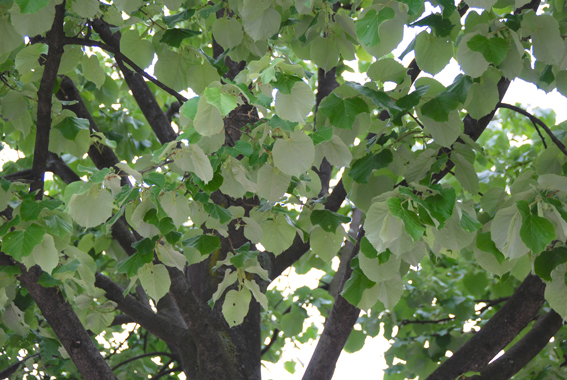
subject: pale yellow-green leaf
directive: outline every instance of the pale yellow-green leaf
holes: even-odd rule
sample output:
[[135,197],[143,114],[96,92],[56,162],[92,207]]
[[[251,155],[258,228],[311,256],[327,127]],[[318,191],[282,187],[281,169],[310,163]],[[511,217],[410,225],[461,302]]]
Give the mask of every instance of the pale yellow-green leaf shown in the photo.
[[480,83],[475,83],[470,87],[464,107],[468,110],[470,116],[477,120],[487,115],[494,110],[496,105],[500,100],[498,90],[497,83],[488,78],[483,77]]
[[484,269],[498,276],[502,276],[511,270],[515,265],[517,260],[506,260],[501,263],[500,264],[492,253],[485,252],[477,248],[475,243],[473,247],[473,251],[475,256],[476,262]]
[[405,174],[406,181],[409,183],[418,182],[426,176],[434,162],[436,162],[437,149],[426,149],[419,154],[414,160],[410,161],[409,165]]
[[216,292],[212,295],[212,299],[213,304],[222,296],[227,287],[231,286],[235,282],[237,281],[238,277],[238,273],[235,271],[226,270],[224,273],[224,277],[220,284],[219,284],[217,289]]
[[54,268],[58,266],[59,260],[59,251],[56,249],[53,237],[49,234],[45,234],[42,242],[33,249],[31,255],[21,258],[24,264],[28,269],[35,265],[39,265],[42,270],[50,274]]
[[458,253],[461,249],[466,247],[471,244],[475,237],[475,234],[463,230],[461,226],[459,217],[457,212],[455,209],[451,218],[445,222],[443,228],[439,229],[431,227],[432,232],[436,242],[444,249],[452,250],[453,252]]
[[538,184],[541,189],[554,190],[560,191],[567,194],[567,177],[559,175],[551,174],[545,174],[538,177]]
[[485,72],[489,65],[488,61],[484,57],[480,52],[472,51],[467,44],[475,35],[483,33],[477,32],[472,32],[464,35],[459,44],[458,49],[456,54],[457,58],[462,70],[468,75],[474,78],[481,76]]
[[175,226],[179,228],[179,227],[189,219],[190,213],[189,203],[188,199],[182,196],[178,196],[175,192],[165,192],[160,198],[160,203],[163,209],[172,219]]
[[550,282],[546,282],[545,294],[545,298],[549,303],[550,307],[558,313],[563,319],[567,319],[567,287],[564,280],[566,265],[563,264],[556,267],[551,273],[552,281]]
[[212,65],[205,61],[204,63],[191,66],[187,71],[187,81],[188,85],[196,94],[200,95],[210,83],[221,80],[217,71]]
[[316,146],[316,150],[330,162],[333,165],[337,167],[350,167],[350,163],[352,160],[352,155],[349,149],[341,139],[337,136],[333,134],[331,140],[322,142]]
[[480,190],[479,181],[478,176],[475,169],[473,165],[461,155],[456,153],[451,155],[451,159],[455,165],[455,176],[464,189],[473,195],[477,194]]
[[505,208],[499,210],[492,221],[490,229],[491,231],[491,236],[497,248],[503,253],[505,257],[512,259],[521,257],[528,253],[529,250],[520,238],[520,230],[522,223],[522,218],[515,204],[512,204],[512,206]]
[[58,74],[65,74],[75,70],[75,69],[81,61],[83,55],[83,51],[79,47],[71,45],[66,45],[64,48],[64,52],[62,56],[60,65],[58,70]]
[[1,328],[0,329],[0,346],[4,346],[6,339],[6,335],[5,331]]
[[291,94],[284,94],[278,91],[275,102],[276,113],[282,118],[294,122],[302,123],[304,119],[311,111],[315,103],[313,91],[309,85],[302,81],[297,81],[291,91]]
[[335,39],[330,37],[327,38],[319,36],[314,39],[311,43],[310,56],[313,63],[327,72],[337,65],[339,58],[340,53]]
[[246,225],[244,228],[244,236],[254,244],[258,244],[261,240],[263,235],[263,231],[260,225],[257,221],[251,218],[247,217],[243,217],[242,220]]
[[243,27],[247,34],[255,41],[270,38],[280,30],[281,16],[278,11],[272,8],[268,8],[256,18],[248,17],[243,18]]
[[213,23],[212,28],[212,32],[215,39],[219,45],[225,49],[231,49],[238,45],[242,42],[243,36],[242,26],[236,19],[232,18],[219,18]]
[[349,199],[361,210],[366,213],[369,209],[372,203],[372,198],[393,189],[393,183],[391,178],[385,175],[377,176],[371,175],[367,184],[352,183],[351,192],[350,191]]
[[19,51],[17,55],[16,54],[15,65],[16,69],[22,74],[39,67],[39,62],[38,60],[41,54],[46,54],[48,49],[46,44],[36,44],[34,45],[30,45]]
[[128,30],[123,32],[120,41],[120,48],[121,52],[134,62],[138,66],[143,69],[147,68],[152,63],[154,56],[154,47],[150,41],[140,37],[137,30]]
[[96,54],[90,56],[84,55],[81,61],[83,69],[83,74],[87,80],[91,81],[99,88],[104,84],[105,80],[105,74],[104,70],[101,66]]
[[366,74],[374,81],[387,82],[392,81],[390,82],[401,83],[407,74],[407,69],[403,65],[392,58],[383,58],[371,64]]
[[49,4],[37,12],[30,14],[21,14],[19,6],[14,2],[12,7],[9,11],[11,15],[11,22],[18,33],[24,36],[32,37],[44,33],[51,29],[55,15],[55,6],[58,1],[56,0],[52,0]]
[[141,0],[114,0],[113,3],[119,10],[128,13],[135,11],[143,5],[143,1]]
[[0,17],[0,56],[15,49],[19,46],[24,42],[23,37],[18,33],[14,27],[8,20],[8,18],[4,17]]
[[371,205],[368,211],[365,223],[366,236],[378,252],[382,252],[389,248],[392,241],[401,235],[403,224],[401,220],[392,216],[389,211],[387,204],[384,202],[376,202]]
[[163,264],[171,267],[175,267],[182,271],[184,270],[187,261],[184,255],[176,250],[171,244],[165,243],[164,245],[158,244],[157,249],[158,256]]
[[138,274],[141,285],[148,295],[157,303],[169,290],[171,283],[168,271],[163,264],[156,264],[150,263],[138,268]]
[[335,233],[325,231],[320,226],[316,226],[310,233],[310,242],[311,248],[315,254],[317,254],[320,258],[329,263],[337,254],[344,240],[344,231],[342,227],[338,227]]
[[18,91],[8,91],[6,95],[2,99],[1,103],[0,103],[2,115],[5,118],[12,121],[17,120],[23,117],[28,111],[28,104],[25,99],[26,99],[25,95]]
[[526,29],[528,34],[530,34],[533,42],[533,53],[537,60],[550,65],[559,64],[563,57],[565,50],[565,46],[559,28],[558,21],[552,16],[548,14],[538,15],[531,10],[524,15],[521,26]]
[[377,286],[379,286],[379,294],[378,298],[384,305],[387,309],[392,310],[396,305],[400,299],[403,293],[403,286],[404,284],[399,274],[396,274],[396,276],[389,280],[378,283]]
[[158,53],[158,60],[155,66],[154,72],[157,79],[177,91],[185,90],[189,87],[187,78],[189,66],[187,60],[182,54],[167,48]]
[[272,154],[275,166],[283,172],[289,175],[298,177],[310,168],[315,157],[315,149],[312,141],[302,130],[296,130],[290,135],[289,139],[282,138],[277,140],[273,147]]
[[206,185],[213,177],[213,170],[209,159],[198,145],[190,145],[185,147],[175,155],[175,161],[178,167],[185,171],[194,172]]
[[422,115],[418,112],[420,119],[428,132],[430,133],[437,144],[446,147],[450,147],[457,139],[463,130],[463,123],[456,110],[449,113],[448,120],[447,122],[438,122]]
[[239,291],[233,290],[228,291],[225,298],[222,308],[222,311],[225,318],[230,327],[232,327],[241,324],[248,313],[250,301],[251,301],[251,291],[247,288],[243,288]]
[[265,248],[268,251],[278,255],[291,246],[296,234],[295,228],[288,223],[283,215],[276,215],[273,220],[267,220],[261,223],[261,227],[263,232],[262,238],[260,242]]
[[196,144],[202,149],[205,154],[211,154],[215,152],[221,148],[225,142],[226,139],[224,131],[212,136],[202,136],[200,140]]
[[393,255],[391,255],[388,261],[380,265],[378,258],[370,259],[363,254],[359,254],[359,264],[361,269],[366,276],[371,280],[375,282],[379,282],[389,280],[397,275],[401,263],[401,259]]
[[415,50],[415,58],[419,68],[428,73],[434,75],[440,72],[449,62],[453,55],[453,44],[446,38],[437,37],[424,31],[417,36]]
[[143,178],[142,174],[138,171],[130,167],[128,164],[124,163],[118,163],[114,165],[126,173],[134,178],[136,182],[140,184],[143,182]]
[[94,334],[98,334],[105,330],[110,325],[114,318],[114,313],[110,312],[106,312],[95,310],[90,310],[88,314],[86,315],[85,320],[85,324],[87,329],[91,330]]
[[471,7],[477,8],[481,8],[487,10],[489,10],[496,4],[497,0],[473,0],[471,1],[469,0],[470,4],[467,4]]
[[24,313],[13,303],[4,309],[2,316],[2,321],[6,326],[12,330],[18,335],[24,336],[29,333],[29,325],[25,321],[24,317]]
[[130,217],[130,222],[135,228],[138,233],[145,237],[151,237],[157,235],[159,231],[156,226],[145,222],[143,220],[144,217],[149,210],[156,207],[150,200],[150,196],[146,196],[133,212]]
[[214,106],[207,102],[206,98],[203,95],[199,100],[196,115],[194,121],[195,130],[200,134],[204,136],[212,136],[221,132],[224,128],[224,124],[222,116],[219,110]]
[[266,199],[274,203],[284,195],[290,183],[291,178],[292,177],[267,164],[262,166],[258,172],[257,187],[258,196]]
[[244,282],[245,286],[249,289],[256,300],[267,312],[268,308],[268,300],[265,294],[261,291],[259,286],[256,282],[255,280],[250,281],[246,278]]
[[112,211],[114,198],[107,190],[96,187],[92,187],[89,191],[83,194],[74,194],[71,198],[69,204],[69,212],[75,221],[80,225],[88,228],[97,226],[103,223],[112,216]]
[[75,0],[71,6],[71,11],[75,13],[81,17],[91,19],[95,18],[95,17],[99,11],[99,6],[100,4],[98,0]]

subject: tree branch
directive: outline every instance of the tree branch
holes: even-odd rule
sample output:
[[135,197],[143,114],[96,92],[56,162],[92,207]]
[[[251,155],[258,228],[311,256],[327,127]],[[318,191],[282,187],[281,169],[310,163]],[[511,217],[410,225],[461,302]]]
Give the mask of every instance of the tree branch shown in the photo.
[[488,365],[482,370],[480,375],[472,376],[469,380],[507,380],[516,374],[534,358],[549,342],[552,337],[556,334],[563,324],[562,317],[553,310],[539,318],[530,331],[525,335],[501,357]]
[[[120,40],[121,36],[120,32],[112,33],[109,24],[100,19],[91,20],[91,24],[102,40],[110,47],[114,50],[116,61],[121,70],[128,85],[136,101],[159,141],[163,144],[176,140],[177,135],[171,125],[142,76],[144,74],[134,72],[127,68],[124,62],[128,63],[131,67],[135,67],[134,63],[129,60],[121,58],[128,58],[122,55],[118,55],[120,47]],[[187,100],[176,93],[175,97],[182,103]]]
[[[320,380],[331,379],[333,375],[337,361],[357,319],[361,310],[351,304],[343,297],[340,294],[336,299],[325,325],[325,327],[303,377],[303,380]],[[360,247],[360,242],[364,234],[364,230],[360,230],[357,241],[349,257],[343,258],[350,262],[350,259],[358,254]],[[353,270],[349,266],[346,270],[339,292],[342,291],[344,284],[351,274]]]
[[10,365],[0,372],[0,379],[9,379],[9,377],[13,375],[23,363],[32,358],[36,357],[40,355],[39,353],[34,353],[36,354],[30,355]]
[[154,352],[150,353],[147,353],[138,355],[128,359],[112,367],[112,371],[113,371],[122,366],[136,360],[147,357],[164,356],[166,356],[171,358],[174,356],[170,353],[166,352]]
[[144,77],[169,94],[173,96],[181,103],[185,103],[188,99],[160,81],[147,73],[126,56],[119,51],[119,46],[112,46],[98,41],[76,37],[67,37],[63,40],[65,45],[78,45],[83,46],[98,47],[113,54],[117,60],[124,62],[134,69],[136,73],[137,73]]
[[134,321],[157,337],[174,346],[180,346],[187,337],[188,332],[185,328],[176,324],[170,319],[158,314],[154,314],[152,310],[147,308],[130,294],[124,295],[124,290],[109,278],[98,272],[95,276],[95,286],[105,291],[105,297],[117,303],[118,309],[133,319]]
[[535,116],[526,111],[519,107],[512,105],[504,103],[498,103],[498,108],[506,108],[514,111],[528,117],[533,124],[540,135],[542,141],[544,141],[543,137],[539,132],[537,125],[541,126],[554,143],[566,157],[567,155],[567,150],[565,146],[553,133],[548,127],[545,123]]
[[45,61],[45,65],[38,92],[36,133],[33,162],[32,166],[31,177],[34,181],[29,188],[31,192],[39,190],[36,196],[37,199],[42,199],[44,186],[44,177],[48,156],[49,137],[51,126],[52,93],[54,88],[61,59],[63,52],[63,45],[62,41],[64,37],[63,23],[65,14],[65,0],[55,7],[55,17],[50,31],[47,32],[47,43],[49,51]]
[[538,276],[529,274],[516,291],[495,315],[457,351],[437,368],[426,380],[437,380],[454,379],[463,373],[470,371],[480,371],[534,319],[544,302],[544,296],[545,284]]

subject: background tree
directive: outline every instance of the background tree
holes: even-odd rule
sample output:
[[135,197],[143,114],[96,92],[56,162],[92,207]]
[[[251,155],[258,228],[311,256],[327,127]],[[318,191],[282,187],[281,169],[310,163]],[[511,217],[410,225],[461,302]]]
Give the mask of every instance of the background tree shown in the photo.
[[[239,0],[207,2],[196,0],[115,0],[111,4],[94,0],[0,0],[0,110],[3,142],[22,157],[4,165],[0,182],[0,237],[1,375],[93,379],[159,378],[183,373],[189,379],[260,379],[261,360],[278,362],[286,339],[302,343],[320,337],[303,379],[331,379],[340,352],[360,350],[366,336],[376,336],[381,328],[394,343],[388,352],[386,378],[456,379],[563,378],[565,341],[567,236],[565,125],[555,125],[554,114],[533,115],[516,106],[500,103],[512,79],[519,77],[544,89],[567,93],[564,1],[506,0],[430,1],[437,9],[424,16],[424,1]],[[290,267],[302,275],[314,267],[326,271],[317,289],[303,287],[286,297],[268,285]],[[439,72],[455,57],[463,71],[449,87],[418,74]],[[405,26],[426,26],[399,58],[390,54],[402,41]],[[345,60],[355,60],[368,81],[363,85],[344,80]],[[302,326],[311,305],[326,318],[324,331]],[[123,332],[131,321],[136,324],[123,342],[110,338],[112,332]],[[398,60],[413,51],[415,58],[407,68]],[[488,364],[503,349],[506,354]]]

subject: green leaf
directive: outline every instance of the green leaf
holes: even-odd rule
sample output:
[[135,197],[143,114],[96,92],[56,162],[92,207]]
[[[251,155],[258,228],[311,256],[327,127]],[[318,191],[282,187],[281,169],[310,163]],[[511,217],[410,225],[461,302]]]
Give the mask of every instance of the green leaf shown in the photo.
[[482,35],[478,34],[470,39],[467,43],[468,47],[473,51],[480,52],[488,62],[490,62],[497,66],[503,61],[509,48],[510,48],[510,44],[505,40],[503,38],[497,37],[488,38]]
[[343,215],[337,213],[329,210],[314,210],[310,215],[310,220],[313,225],[320,225],[325,231],[335,233],[337,227],[344,223],[349,223],[351,219],[350,217]]
[[[175,52],[167,48],[158,53],[158,60],[155,66],[154,71],[156,78],[168,86],[177,91],[186,90],[189,86],[188,79],[193,77],[186,59],[181,53]],[[201,92],[194,91],[199,94]]]
[[407,208],[407,201],[403,205],[401,199],[396,197],[397,198],[390,198],[387,202],[388,208],[391,214],[399,218],[404,222],[404,226],[405,230],[412,238],[415,241],[419,240],[425,231],[425,227],[423,227],[416,213],[408,209]]
[[[417,21],[413,22],[410,26],[428,26],[432,28],[435,34],[439,37],[447,37],[455,26],[448,18],[444,18],[444,15],[436,14],[431,14]],[[453,1],[449,0],[451,2]]]
[[456,152],[455,154],[452,154],[451,159],[455,165],[455,176],[459,182],[465,190],[472,194],[476,194],[480,191],[480,187],[477,173],[472,163],[469,162],[466,158]]
[[211,203],[207,203],[203,205],[205,210],[212,218],[219,219],[221,223],[222,224],[226,223],[232,219],[233,217],[232,213],[228,210],[219,205]]
[[229,290],[226,294],[222,309],[223,315],[230,327],[236,326],[242,323],[246,315],[248,314],[249,306],[251,299],[251,291],[247,288],[243,288],[239,291],[233,290]]
[[290,94],[286,94],[279,91],[276,95],[275,104],[276,113],[281,118],[289,121],[302,123],[307,116],[311,111],[315,103],[313,93],[309,85],[302,81],[299,81],[294,84]]
[[373,101],[376,106],[390,110],[394,114],[401,110],[389,96],[385,92],[372,89],[353,82],[345,82],[345,84],[352,88],[356,90],[361,94],[369,98]]
[[281,16],[279,12],[272,8],[268,8],[257,17],[253,18],[249,17],[243,17],[243,27],[247,34],[255,41],[257,41],[270,38],[279,31],[281,22]]
[[504,255],[497,249],[495,244],[491,237],[491,232],[478,232],[476,239],[476,245],[479,250],[490,253],[495,257],[500,265],[505,259]]
[[528,34],[530,32],[533,43],[533,53],[539,62],[554,65],[559,64],[563,58],[565,46],[559,30],[559,25],[556,19],[552,16],[548,14],[538,15],[531,10],[524,15],[521,26],[526,29]]
[[365,13],[364,17],[355,22],[356,33],[358,38],[361,43],[369,47],[377,46],[380,42],[379,31],[380,26],[384,21],[395,18],[395,13],[392,8],[386,7],[381,10],[377,13],[374,9],[372,9]]
[[82,130],[89,130],[89,121],[86,119],[74,117],[68,117],[53,127],[59,131],[66,139],[74,141],[78,133]]
[[520,236],[525,245],[535,254],[537,254],[545,250],[546,246],[555,238],[555,229],[552,223],[545,218],[538,216],[530,211],[530,207],[527,201],[517,201],[516,203],[519,211],[522,217],[522,225],[520,231]]
[[352,129],[356,116],[361,113],[369,111],[368,105],[361,99],[357,97],[344,99],[339,97],[333,93],[332,93],[322,101],[318,109],[323,115],[327,117],[333,126],[343,129]]
[[44,287],[48,288],[51,287],[55,287],[63,285],[61,281],[54,278],[48,273],[47,272],[43,272],[40,277],[38,281],[38,283]]
[[537,256],[534,262],[534,269],[535,273],[543,279],[547,281],[552,281],[551,272],[559,265],[567,262],[567,247],[558,247],[548,251],[543,251],[541,254]]
[[315,157],[315,149],[312,141],[302,130],[297,130],[290,135],[289,139],[285,138],[279,139],[275,142],[272,152],[274,163],[275,166],[284,173],[289,175],[298,177],[305,172],[310,169]]
[[24,230],[20,230],[18,229],[8,233],[3,237],[2,246],[2,251],[11,256],[18,261],[21,261],[23,257],[29,256],[37,245],[41,244],[44,236],[46,232],[45,228],[36,224],[32,224]]
[[218,236],[204,235],[197,235],[197,236],[186,239],[182,242],[183,246],[188,247],[192,247],[196,249],[203,255],[207,255],[211,253],[220,247],[220,240]]
[[215,87],[211,87],[205,89],[204,93],[208,103],[214,105],[220,112],[223,116],[227,116],[231,111],[237,107],[237,103],[235,97],[231,95],[221,93],[219,89]]
[[172,27],[177,23],[180,22],[190,19],[195,13],[195,9],[187,9],[178,13],[168,16],[164,16],[163,19],[167,26]]
[[22,257],[22,262],[29,268],[35,265],[39,265],[44,272],[51,273],[54,268],[58,265],[59,261],[59,252],[55,246],[54,238],[49,234],[45,234],[41,243],[34,247],[32,254],[28,256]]
[[32,14],[37,12],[45,7],[49,4],[49,0],[15,0],[16,4],[19,6],[21,15],[22,14]]
[[315,227],[310,234],[310,246],[313,252],[320,258],[328,263],[331,263],[332,259],[336,256],[343,243],[344,239],[343,231],[340,230],[336,232],[329,232],[320,227]]
[[177,28],[173,29],[167,29],[159,41],[173,47],[179,48],[183,40],[201,34],[201,31],[198,31],[186,29],[180,29]]
[[457,111],[450,111],[447,122],[438,122],[428,117],[423,116],[419,111],[420,118],[427,131],[431,134],[436,143],[445,147],[450,147],[457,139],[463,130],[463,123]]
[[339,61],[340,52],[335,38],[318,36],[311,43],[310,56],[313,63],[327,72],[337,65]]
[[128,258],[128,259],[117,264],[117,272],[121,273],[125,273],[129,277],[133,277],[138,273],[138,269],[144,265],[152,262],[154,257],[153,250],[151,255],[144,255],[138,252]]
[[97,14],[99,10],[99,4],[100,4],[98,0],[76,0],[72,3],[71,10],[81,17],[85,18],[94,19]]
[[349,176],[359,183],[368,183],[368,180],[373,171],[386,167],[393,161],[393,156],[392,152],[388,149],[384,149],[375,155],[371,153],[369,153],[363,157],[357,160],[353,163],[349,172]]
[[452,188],[446,189],[440,194],[431,195],[420,202],[434,218],[438,220],[442,224],[452,216],[453,210],[456,200],[456,191]]
[[106,77],[104,70],[101,66],[98,58],[96,54],[90,55],[92,56],[83,55],[81,62],[82,63],[83,73],[86,79],[92,81],[98,89],[104,84]]
[[359,304],[362,299],[364,291],[373,287],[376,283],[367,278],[364,274],[359,268],[355,268],[352,273],[351,276],[345,284],[343,290],[341,294],[348,302],[355,306]]
[[166,267],[162,264],[154,264],[150,263],[139,268],[138,273],[141,285],[146,292],[156,303],[169,292],[171,281]]
[[0,44],[0,56],[15,49],[23,43],[24,41],[23,37],[16,31],[13,25],[9,22],[7,17],[2,17],[0,20],[0,41],[2,41],[2,44]]
[[468,42],[473,38],[480,33],[479,31],[470,33],[464,35],[460,42],[457,52],[456,58],[465,74],[475,78],[479,77],[487,70],[489,63],[481,53],[473,51],[468,47]]
[[349,167],[352,159],[352,155],[349,149],[341,139],[340,137],[336,136],[332,136],[331,141],[325,141],[320,144],[315,149],[333,165],[339,167]]
[[383,58],[371,64],[367,71],[367,75],[374,81],[379,81],[384,83],[389,81],[397,83],[402,83],[405,78],[407,74],[408,69],[401,64],[393,58],[387,58]]
[[379,256],[378,252],[370,242],[366,236],[364,236],[361,241],[360,246],[360,250],[367,258],[372,259],[378,258]]
[[322,143],[323,142],[331,140],[333,136],[333,128],[331,127],[319,127],[315,132],[310,135],[311,139],[312,139],[315,146]]
[[474,232],[478,230],[482,227],[482,224],[480,223],[475,219],[471,217],[468,213],[463,210],[462,209],[461,222],[461,227],[462,227],[464,231],[470,232]]
[[190,66],[187,72],[187,82],[189,87],[191,87],[196,94],[202,94],[206,87],[213,82],[220,80],[220,77],[216,69],[210,64],[207,61],[202,64]]

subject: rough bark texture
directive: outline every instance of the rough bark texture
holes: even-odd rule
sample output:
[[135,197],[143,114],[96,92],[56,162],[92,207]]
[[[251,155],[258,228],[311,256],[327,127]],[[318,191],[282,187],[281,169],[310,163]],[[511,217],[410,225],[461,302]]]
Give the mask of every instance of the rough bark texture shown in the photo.
[[503,349],[533,320],[544,303],[545,283],[538,277],[530,273],[506,303],[477,333],[449,358],[438,367],[426,380],[442,380],[453,379],[462,374],[469,371],[480,371]]
[[[146,119],[150,125],[159,141],[164,144],[175,140],[177,136],[165,114],[159,106],[153,94],[141,74],[135,72],[127,68],[123,61],[117,58],[116,60],[135,99]],[[91,23],[96,32],[98,33],[103,41],[114,49],[119,50],[121,34],[120,32],[112,33],[110,25],[100,19],[94,19]]]
[[523,337],[501,357],[488,365],[481,371],[481,375],[471,377],[470,380],[505,380],[509,379],[521,370],[525,366],[548,344],[550,340],[557,332],[563,324],[562,318],[553,309],[551,311],[539,318],[530,331]]
[[43,272],[37,265],[27,270],[21,265],[22,274],[19,278],[22,284],[33,298],[41,312],[53,330],[85,380],[115,379],[116,378],[102,356],[91,338],[78,318],[70,304],[66,302],[61,293],[54,288],[45,288],[37,283]]

